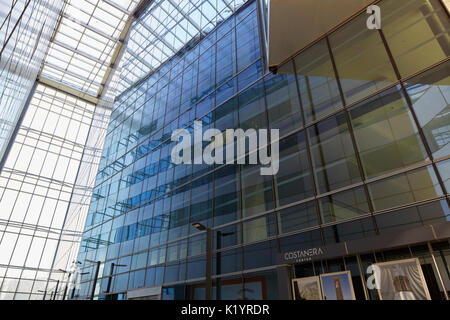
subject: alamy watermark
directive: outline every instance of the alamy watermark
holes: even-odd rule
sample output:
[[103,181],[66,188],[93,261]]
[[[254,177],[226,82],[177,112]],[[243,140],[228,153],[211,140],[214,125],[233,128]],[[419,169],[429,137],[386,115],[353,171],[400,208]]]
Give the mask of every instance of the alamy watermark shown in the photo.
[[[203,125],[201,121],[195,121],[194,126],[193,135],[186,129],[178,129],[173,132],[171,139],[172,142],[177,142],[171,153],[171,159],[173,164],[206,164],[210,165],[217,164],[219,165],[224,164],[231,165],[236,164],[250,164],[254,165],[259,164],[263,166],[260,170],[261,175],[276,175],[279,170],[279,129],[269,129],[248,129],[245,131],[242,129],[229,129],[222,131],[214,128],[203,131]],[[376,5],[372,5],[367,8],[367,13],[370,15],[367,21],[367,28],[372,30],[377,29],[381,29],[381,8]],[[204,142],[208,143],[204,149]],[[270,132],[270,144],[268,141]]]
[[366,273],[369,275],[366,282],[367,288],[370,290],[381,289],[381,273],[380,268],[376,265],[371,265],[367,268]]
[[376,5],[372,5],[367,8],[367,14],[371,14],[370,15],[367,21],[367,28],[371,30],[373,30],[377,29],[377,30],[381,29],[381,8]]
[[[201,121],[194,121],[193,137],[187,129],[178,129],[173,132],[171,140],[174,142],[178,142],[171,152],[171,159],[174,164],[206,164],[210,165],[215,164],[219,165],[224,164],[231,165],[236,164],[250,164],[254,165],[259,164],[263,166],[260,170],[261,175],[276,175],[279,170],[279,129],[249,129],[245,131],[242,129],[228,129],[223,132],[217,129],[209,129],[203,132],[203,125]],[[270,133],[270,144],[268,141],[269,131]],[[204,142],[209,143],[203,148]]]

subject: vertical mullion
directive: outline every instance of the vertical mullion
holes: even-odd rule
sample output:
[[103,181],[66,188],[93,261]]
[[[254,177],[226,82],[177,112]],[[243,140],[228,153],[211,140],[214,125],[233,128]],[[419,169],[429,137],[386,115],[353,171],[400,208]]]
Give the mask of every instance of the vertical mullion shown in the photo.
[[[402,78],[400,71],[388,43],[384,33],[380,28],[379,33],[388,55],[391,63],[395,71],[397,77],[400,82],[401,90],[404,96],[407,103],[408,108],[413,118],[414,123],[417,129],[422,143],[427,153],[428,158],[432,161],[432,166],[441,188],[444,194],[448,194],[445,185],[445,184],[438,170],[433,154],[429,145],[427,141],[421,125],[415,110],[412,102]],[[450,200],[447,196],[447,203],[450,207]]]
[[293,72],[295,79],[297,93],[299,101],[299,105],[301,113],[303,126],[303,131],[305,138],[305,144],[307,156],[308,159],[310,172],[313,184],[313,188],[314,202],[316,210],[316,213],[320,230],[322,243],[325,244],[325,238],[322,227],[321,227],[323,223],[321,215],[320,207],[318,197],[318,185],[313,164],[312,154],[311,150],[311,146],[308,132],[308,128],[306,128],[306,120],[302,98],[297,71],[297,66],[294,57],[292,60],[292,68],[294,68]]
[[326,41],[329,53],[339,90],[343,106],[343,112],[344,112],[351,140],[360,174],[361,178],[363,182],[363,186],[371,215],[376,234],[379,234],[379,230],[374,214],[375,210],[373,204],[371,200],[370,193],[366,181],[366,177],[363,168],[362,162],[356,141],[355,135],[351,121],[349,111],[346,106],[347,106],[345,98],[336,63],[334,55],[332,50],[330,41],[329,36],[326,36]]

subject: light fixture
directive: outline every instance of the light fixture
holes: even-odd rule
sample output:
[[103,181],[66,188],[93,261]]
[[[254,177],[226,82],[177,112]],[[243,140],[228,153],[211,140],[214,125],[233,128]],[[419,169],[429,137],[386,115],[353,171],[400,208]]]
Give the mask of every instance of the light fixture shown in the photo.
[[200,231],[203,231],[207,229],[203,224],[197,222],[195,223],[194,223],[191,225]]

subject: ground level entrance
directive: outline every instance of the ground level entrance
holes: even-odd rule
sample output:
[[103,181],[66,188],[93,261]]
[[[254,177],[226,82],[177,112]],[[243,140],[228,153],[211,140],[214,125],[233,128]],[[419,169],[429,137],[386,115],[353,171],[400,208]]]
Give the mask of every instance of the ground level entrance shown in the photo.
[[[428,243],[389,250],[382,250],[338,258],[292,264],[292,271],[293,277],[291,282],[293,299],[308,300],[324,299],[331,300],[381,300],[443,300],[448,299],[450,284],[450,244],[448,240],[442,242]],[[380,278],[374,279],[373,267],[378,267]]]

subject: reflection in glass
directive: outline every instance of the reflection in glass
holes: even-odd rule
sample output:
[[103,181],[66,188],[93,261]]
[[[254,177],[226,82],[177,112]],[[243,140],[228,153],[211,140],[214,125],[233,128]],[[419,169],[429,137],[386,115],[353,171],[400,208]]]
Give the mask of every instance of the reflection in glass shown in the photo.
[[347,105],[355,102],[397,81],[396,75],[379,33],[375,31],[366,28],[367,15],[364,13],[359,16],[339,29],[330,36],[330,43],[335,59],[338,72]]
[[292,232],[297,231],[318,225],[318,217],[315,202],[311,201],[303,204],[285,209],[278,212],[278,220],[279,230],[280,234]]
[[401,168],[421,162],[427,159],[426,151],[422,143],[412,115],[402,94],[397,88],[392,88],[356,106],[350,110],[350,115],[358,148],[365,173],[368,178],[387,173],[393,170]]
[[[300,91],[302,106],[304,110],[305,118],[307,124],[335,111],[342,107],[342,100],[338,89],[338,85],[333,68],[326,41],[322,40],[295,58],[295,62],[296,70]],[[285,71],[281,68],[280,72]]]
[[310,137],[311,150],[316,178],[318,193],[324,193],[361,181],[360,175],[344,112],[329,118],[319,123],[308,129],[308,133]]
[[422,168],[406,173],[401,174],[393,177],[370,184],[369,185],[369,190],[375,211],[378,211],[416,202],[434,198],[444,195],[439,184],[433,168],[430,166],[428,167]]
[[411,75],[425,68],[450,56],[450,42],[449,38],[450,24],[447,14],[441,4],[438,0],[415,0],[405,1],[385,0],[380,2],[381,10],[384,12],[383,17],[382,29],[400,72],[402,77]]
[[369,209],[364,189],[363,187],[357,188],[335,194],[323,198],[319,201],[323,223],[335,222],[348,219],[369,213]]
[[414,110],[416,114],[434,158],[446,156],[450,154],[450,109],[449,105],[450,101],[450,61],[436,67],[421,75],[406,81],[406,87],[412,102]]
[[275,185],[277,197],[277,206],[283,206],[309,197],[314,196],[310,165],[308,160],[305,142],[305,134],[303,131],[280,141],[280,168],[278,173],[275,177]]
[[446,191],[449,192],[450,188],[450,160],[446,160],[448,161],[444,161],[437,164],[437,167],[443,181]]
[[257,165],[243,165],[241,173],[242,179],[242,184],[243,218],[264,212],[268,210],[273,209],[274,203],[272,185],[272,176],[262,176],[260,173],[261,166]]
[[257,130],[267,128],[267,121],[265,109],[264,86],[262,81],[263,80],[259,81],[251,87],[242,92],[241,93],[238,98],[239,102],[239,117],[240,127],[244,130],[253,129]]
[[293,130],[302,126],[302,120],[297,88],[293,74],[293,67],[292,63],[288,63],[284,68],[289,69],[290,73],[277,75],[269,75],[264,79],[268,111],[269,124],[271,129],[280,129],[280,137]]
[[214,172],[214,225],[217,226],[236,220],[240,216],[239,211],[240,204],[239,187],[239,177],[238,166],[226,166]]
[[262,240],[266,239],[276,234],[275,223],[275,219],[272,213],[265,216],[253,220],[245,221],[243,224],[243,240],[244,244]]

